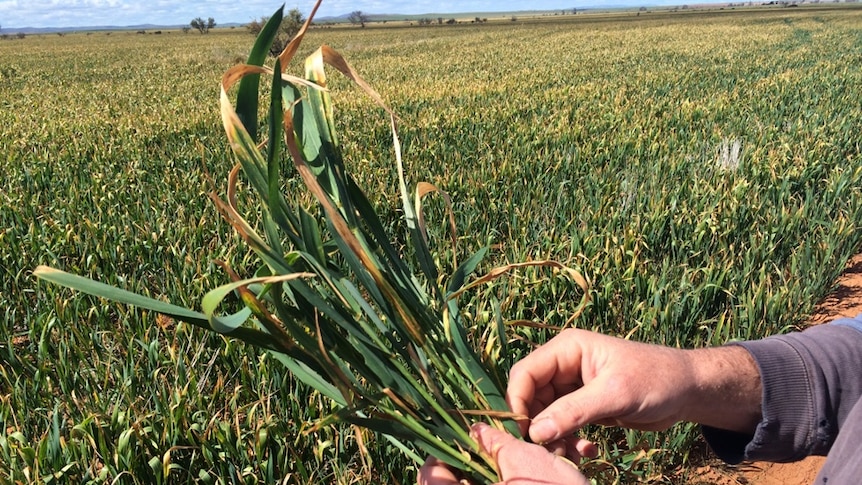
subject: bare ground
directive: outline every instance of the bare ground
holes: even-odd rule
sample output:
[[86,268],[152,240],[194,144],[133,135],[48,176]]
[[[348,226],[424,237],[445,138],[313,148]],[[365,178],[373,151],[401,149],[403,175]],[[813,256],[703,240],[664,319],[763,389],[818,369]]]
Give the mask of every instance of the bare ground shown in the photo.
[[[730,466],[715,460],[695,470],[690,485],[808,485],[812,484],[825,458],[821,457],[811,457],[800,462],[785,464],[777,464],[761,462],[747,463],[737,466]],[[808,324],[815,325],[827,322],[838,317],[852,317],[862,313],[862,253],[851,259],[847,268],[840,279],[838,288],[820,304]]]

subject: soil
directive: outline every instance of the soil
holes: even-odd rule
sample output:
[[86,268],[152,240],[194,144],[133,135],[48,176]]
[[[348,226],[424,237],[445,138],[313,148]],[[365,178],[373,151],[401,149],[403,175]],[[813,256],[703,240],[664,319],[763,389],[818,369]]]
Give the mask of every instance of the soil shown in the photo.
[[[696,469],[688,485],[812,485],[825,457],[811,457],[797,463],[779,464],[761,462],[747,463],[736,466],[726,465],[717,460],[711,461],[707,464]],[[810,325],[822,324],[838,317],[852,317],[862,313],[862,254],[852,258],[838,283],[838,287],[820,304],[808,323]]]

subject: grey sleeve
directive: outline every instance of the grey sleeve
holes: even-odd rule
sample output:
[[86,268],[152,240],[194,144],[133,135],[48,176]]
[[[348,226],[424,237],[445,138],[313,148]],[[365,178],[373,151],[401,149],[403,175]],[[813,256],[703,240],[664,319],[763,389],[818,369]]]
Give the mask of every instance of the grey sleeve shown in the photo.
[[799,460],[807,456],[827,454],[848,414],[862,395],[862,315],[852,319],[841,319],[797,333],[771,337],[762,340],[736,343],[749,351],[758,365],[762,381],[762,418],[752,436],[703,426],[703,434],[716,454],[726,462],[755,461],[789,462]]

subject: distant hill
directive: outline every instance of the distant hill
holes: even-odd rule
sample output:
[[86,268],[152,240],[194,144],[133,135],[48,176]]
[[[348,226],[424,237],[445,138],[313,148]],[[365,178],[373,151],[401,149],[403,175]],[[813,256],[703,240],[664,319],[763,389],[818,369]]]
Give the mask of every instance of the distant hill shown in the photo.
[[[369,22],[417,21],[421,19],[429,19],[436,20],[440,18],[447,19],[499,18],[512,17],[532,17],[558,14],[563,11],[571,12],[573,8],[548,10],[525,10],[501,12],[465,12],[453,13],[431,12],[421,14],[373,13],[365,12]],[[0,34],[14,34],[18,33],[33,34],[60,33],[82,31],[113,31],[144,30],[148,31],[161,30],[181,29],[189,25],[185,23],[169,25],[143,24],[122,26],[110,25],[74,27],[51,27],[43,28],[25,27],[21,28],[7,27],[0,29]],[[620,0],[620,3],[603,5],[599,7],[577,7],[577,13],[618,10],[632,8],[633,3],[626,3],[626,0]],[[348,23],[349,12],[338,16],[319,17],[314,20],[316,24]],[[643,6],[650,8],[669,8],[676,4],[684,4],[684,0],[653,0],[653,4]],[[218,29],[242,27],[246,23],[230,22],[216,25]],[[708,3],[704,4],[692,3],[692,7],[702,6],[711,8],[724,6],[726,3]],[[762,0],[754,0],[754,4],[772,4]],[[858,0],[839,0],[843,3]],[[793,2],[806,0],[779,0]]]
[[[451,18],[462,19],[485,18],[496,18],[516,16],[531,16],[552,14],[561,12],[564,9],[556,9],[554,10],[533,10],[511,11],[489,12],[461,12],[455,13],[431,12],[419,14],[396,14],[386,13],[380,14],[370,13],[366,13],[370,22],[414,21],[425,18],[434,19],[442,18],[447,19]],[[350,14],[345,14],[338,16],[321,17],[315,19],[315,23],[345,23],[349,22],[348,18]],[[620,4],[619,6],[603,6],[602,9],[627,8]],[[593,10],[592,8],[577,8],[578,12]],[[570,12],[573,9],[565,9]]]
[[178,29],[184,26],[172,26],[149,24],[139,24],[141,25],[117,26],[94,26],[72,27],[53,27],[37,28],[33,27],[13,28],[3,28],[0,33],[9,34],[19,33],[32,34],[64,33],[67,32],[92,31],[109,31],[132,30],[141,30]]
[[[456,18],[460,19],[477,17],[484,18],[496,18],[514,16],[527,16],[557,13],[562,10],[541,10],[498,12],[474,12],[446,13],[432,12],[420,14],[408,14],[386,13],[380,14],[366,13],[370,22],[413,21],[425,18],[435,19],[440,18]],[[25,27],[19,28],[11,27],[4,27],[0,30],[1,34],[13,34],[17,33],[34,34],[97,31],[154,30],[163,30],[180,29],[189,25],[186,23],[169,25],[143,24],[121,26],[113,25],[107,25],[72,27]],[[335,23],[348,23],[349,12],[338,16],[317,17],[314,22],[318,24]],[[217,28],[242,27],[245,23],[232,22],[232,23],[217,24]],[[586,11],[591,9],[579,8],[578,11]],[[602,9],[612,9],[616,7],[602,7]],[[620,8],[625,8],[621,4]]]
[[[0,30],[0,34],[10,34],[23,33],[32,35],[56,33],[112,31],[135,31],[144,30],[148,31],[159,30],[178,30],[188,26],[188,24],[162,25],[151,24],[136,24],[138,25],[116,26],[107,25],[97,26],[67,27],[51,27],[39,28],[35,27],[9,28],[4,27]],[[218,24],[216,28],[223,28],[240,27],[245,24],[233,23]]]

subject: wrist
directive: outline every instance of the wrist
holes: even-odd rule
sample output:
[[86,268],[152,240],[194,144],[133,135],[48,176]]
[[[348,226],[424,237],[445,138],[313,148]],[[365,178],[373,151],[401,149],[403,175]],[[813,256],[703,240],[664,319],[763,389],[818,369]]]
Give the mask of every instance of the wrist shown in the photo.
[[686,351],[686,360],[691,372],[690,387],[685,394],[686,401],[683,407],[683,419],[689,421],[720,429],[748,434],[753,433],[761,418],[762,387],[760,373],[756,363],[748,351],[741,347],[733,345],[715,348],[691,350]]

